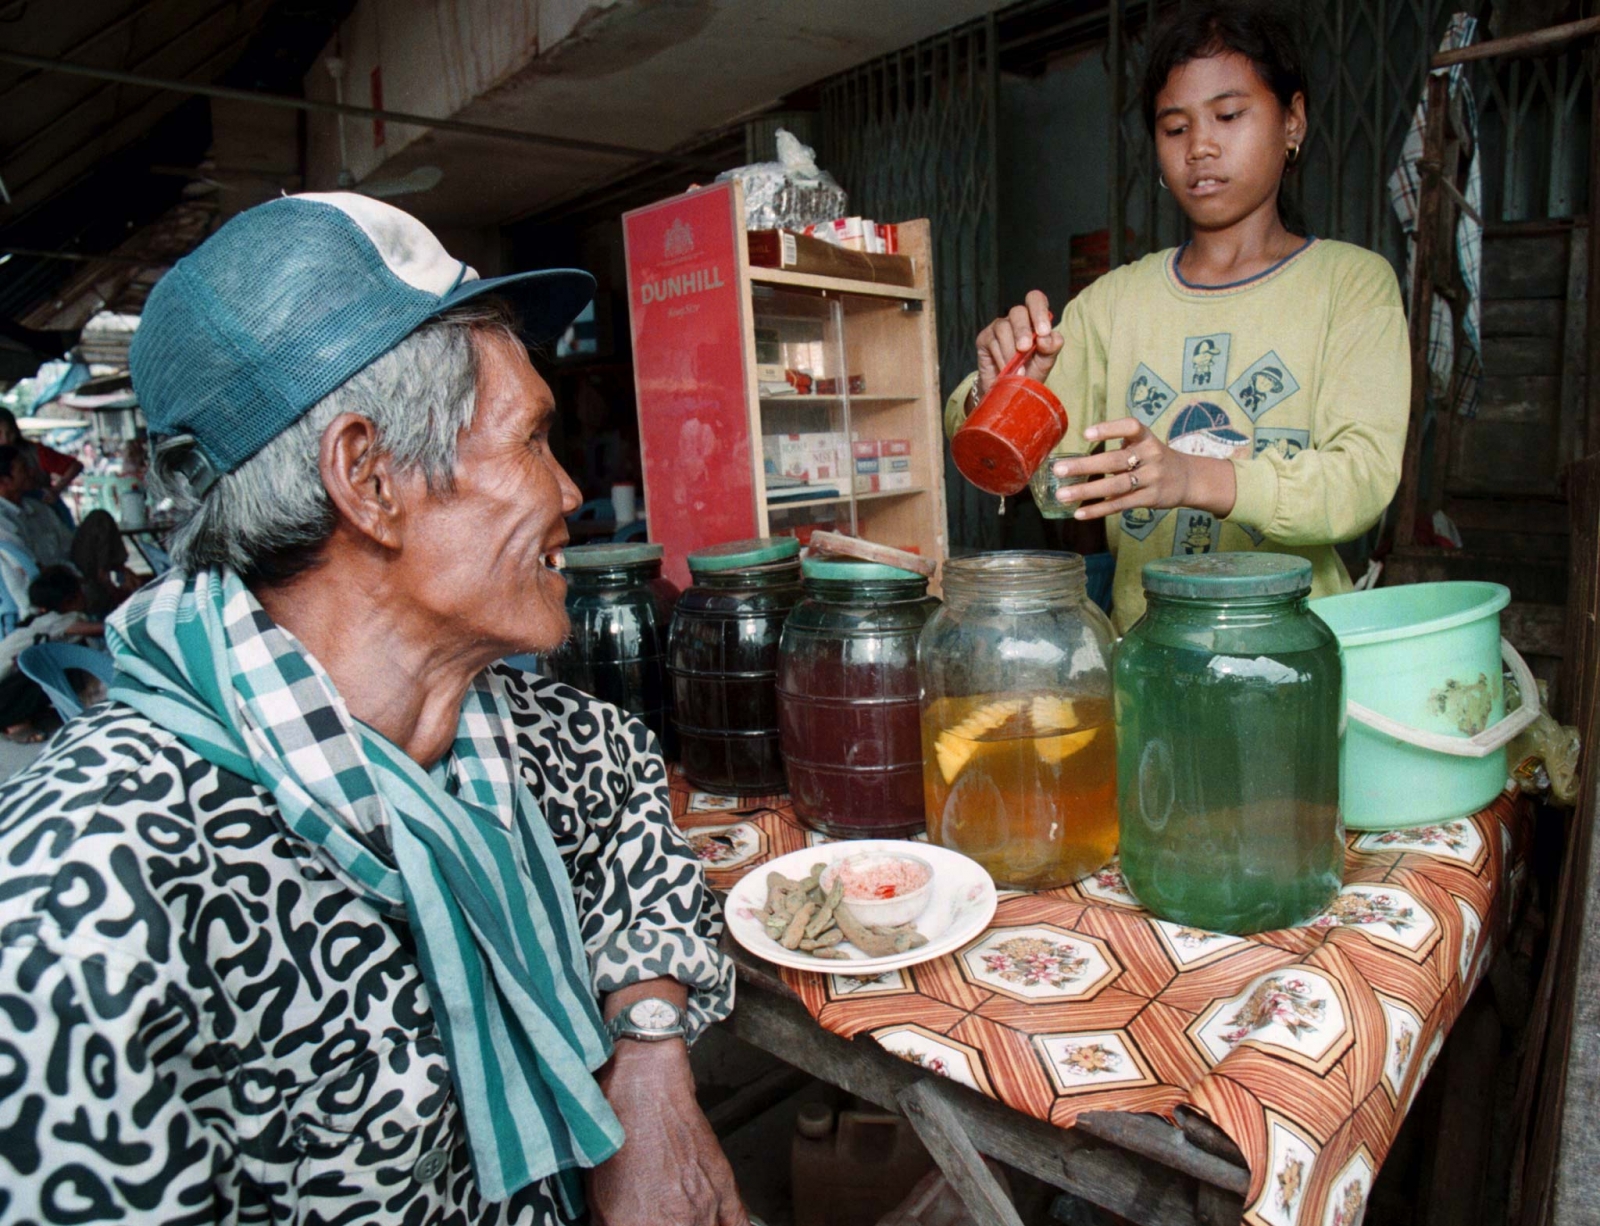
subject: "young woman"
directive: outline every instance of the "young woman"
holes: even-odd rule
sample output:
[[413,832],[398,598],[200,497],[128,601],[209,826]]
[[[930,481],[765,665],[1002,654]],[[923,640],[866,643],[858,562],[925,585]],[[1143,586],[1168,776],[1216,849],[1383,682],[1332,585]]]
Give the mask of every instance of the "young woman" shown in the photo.
[[1357,247],[1304,235],[1285,218],[1281,183],[1298,161],[1307,131],[1306,85],[1295,38],[1280,16],[1237,0],[1192,4],[1154,40],[1142,99],[1163,182],[1190,221],[1190,241],[1111,272],[1069,303],[1058,331],[1052,328],[1049,300],[1036,290],[977,337],[978,371],[951,396],[946,426],[960,425],[1017,350],[1029,353],[1022,372],[1051,386],[1067,410],[1071,425],[1052,462],[1057,477],[1082,476],[1087,482],[1058,491],[1061,502],[1083,500],[1077,520],[1105,519],[1116,564],[1114,621],[1124,631],[1143,612],[1142,564],[1162,556],[1255,549],[1301,554],[1313,563],[1314,596],[1346,590],[1351,582],[1332,544],[1354,538],[1377,521],[1398,487],[1410,387],[1406,322],[1394,270],[1382,257]]

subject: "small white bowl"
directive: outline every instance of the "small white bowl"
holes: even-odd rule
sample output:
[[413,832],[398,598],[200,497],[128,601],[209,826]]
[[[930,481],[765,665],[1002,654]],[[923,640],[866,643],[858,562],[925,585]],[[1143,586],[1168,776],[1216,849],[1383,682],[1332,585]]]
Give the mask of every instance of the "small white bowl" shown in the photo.
[[824,871],[821,882],[824,889],[830,889],[839,874],[862,870],[886,863],[897,862],[916,866],[925,876],[920,886],[890,898],[857,898],[850,895],[850,886],[847,879],[844,899],[854,916],[868,925],[892,926],[911,922],[921,915],[932,897],[933,868],[926,860],[911,854],[872,850],[857,853],[841,858]]

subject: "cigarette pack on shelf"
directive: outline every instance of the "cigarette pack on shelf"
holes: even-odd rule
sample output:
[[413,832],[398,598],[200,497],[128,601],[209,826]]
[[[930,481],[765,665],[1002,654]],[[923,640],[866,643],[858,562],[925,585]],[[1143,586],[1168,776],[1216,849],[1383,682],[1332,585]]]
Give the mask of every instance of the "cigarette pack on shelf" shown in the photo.
[[755,266],[794,272],[907,287],[915,287],[915,275],[910,257],[847,250],[816,238],[781,230],[751,230],[747,236],[750,263]]
[[786,477],[797,477],[813,482],[842,480],[844,473],[843,457],[848,449],[844,434],[837,432],[818,432],[814,433],[763,434],[763,453],[765,465],[771,470]]
[[[819,378],[814,381],[814,390],[817,395],[825,395],[832,396],[839,395],[841,390],[841,380],[835,376],[827,378]],[[858,374],[848,376],[848,390],[851,395],[861,395],[866,393],[867,388],[865,376]]]
[[914,488],[911,468],[910,439],[883,439],[879,440],[856,440],[852,445],[854,464],[854,485],[856,493],[889,492]]

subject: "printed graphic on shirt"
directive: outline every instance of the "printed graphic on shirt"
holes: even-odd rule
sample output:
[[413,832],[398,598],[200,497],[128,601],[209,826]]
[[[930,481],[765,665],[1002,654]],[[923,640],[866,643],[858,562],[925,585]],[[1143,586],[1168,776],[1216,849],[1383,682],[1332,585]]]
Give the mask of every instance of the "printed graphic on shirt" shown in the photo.
[[1219,405],[1206,401],[1198,401],[1182,407],[1172,420],[1167,440],[1168,446],[1185,455],[1225,459],[1248,456],[1250,439],[1232,427],[1228,415]]
[[1123,511],[1121,515],[1121,530],[1126,534],[1140,541],[1146,540],[1162,520],[1171,513],[1171,509],[1158,509],[1146,507],[1135,507]]
[[1127,398],[1127,411],[1148,427],[1154,423],[1175,398],[1176,394],[1170,386],[1145,364],[1140,363],[1134,373],[1128,389]]
[[1273,350],[1269,352],[1246,369],[1227,390],[1254,422],[1299,390],[1299,384],[1286,365]]
[[1257,427],[1254,433],[1254,448],[1253,455],[1258,456],[1268,449],[1276,450],[1284,459],[1290,459],[1310,445],[1309,430],[1286,428]]
[[1178,508],[1174,532],[1174,544],[1172,552],[1174,556],[1205,554],[1213,552],[1217,549],[1220,535],[1220,522],[1217,517],[1209,513],[1188,508]]
[[1204,391],[1226,386],[1230,334],[1214,334],[1207,336],[1187,338],[1184,345],[1182,387],[1183,392]]

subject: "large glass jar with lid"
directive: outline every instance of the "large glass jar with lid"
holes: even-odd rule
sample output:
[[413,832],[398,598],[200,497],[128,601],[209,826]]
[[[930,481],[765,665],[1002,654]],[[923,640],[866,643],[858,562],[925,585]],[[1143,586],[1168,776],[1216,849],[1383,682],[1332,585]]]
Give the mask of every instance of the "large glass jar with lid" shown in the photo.
[[1044,889],[1066,884],[1099,868],[1112,856],[1116,841],[1116,749],[1112,722],[1111,623],[1087,596],[1083,558],[1069,553],[1003,552],[951,560],[943,566],[943,607],[930,619],[918,642],[925,805],[929,840],[977,859],[1003,888]]
[[798,541],[790,536],[737,541],[688,554],[691,585],[678,600],[669,632],[667,668],[671,682],[681,765],[690,784],[706,791],[736,795],[780,793],[785,790],[777,707],[776,678],[780,636],[789,612],[802,596]]
[[661,577],[662,545],[646,543],[612,543],[568,547],[564,552],[563,573],[567,582],[566,607],[571,624],[569,639],[546,659],[545,669],[556,679],[637,715],[661,740],[664,753],[673,757],[676,743],[668,719],[668,691],[665,665],[670,606]]
[[794,814],[804,823],[834,837],[904,837],[923,830],[924,819],[916,646],[919,633],[939,602],[927,595],[927,579],[913,572],[869,561],[809,558],[802,565],[805,597],[790,614],[782,633],[777,684],[783,753]]
[[1294,926],[1323,911],[1340,888],[1344,849],[1339,804],[1340,744],[1344,701],[1341,656],[1336,635],[1308,609],[1311,564],[1294,556],[1241,551],[1149,562],[1142,571],[1148,609],[1120,643],[1115,661],[1121,865],[1131,891],[1156,915],[1187,926],[1237,934]]

